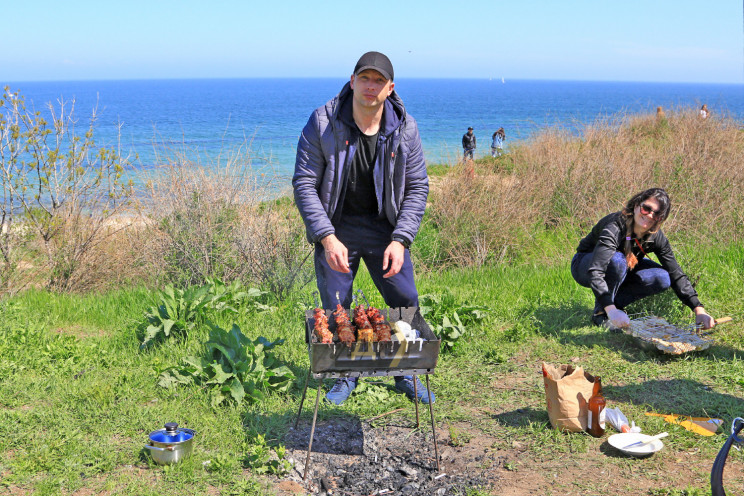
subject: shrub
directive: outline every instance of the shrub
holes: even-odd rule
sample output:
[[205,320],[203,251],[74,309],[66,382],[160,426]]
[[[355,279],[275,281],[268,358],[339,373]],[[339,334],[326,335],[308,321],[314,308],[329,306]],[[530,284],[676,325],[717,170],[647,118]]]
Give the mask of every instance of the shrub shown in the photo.
[[[120,155],[117,147],[99,147],[93,138],[97,114],[95,109],[85,129],[78,130],[74,102],[60,100],[57,106],[48,103],[46,113],[28,108],[23,97],[5,86],[5,93],[0,96],[0,106],[3,110],[0,126],[0,231],[0,292],[14,291],[22,261],[32,265],[44,264],[46,284],[50,289],[67,291],[76,289],[79,274],[96,245],[113,233],[108,221],[131,205],[132,184],[124,179],[124,171],[129,165],[128,159]],[[19,232],[34,238],[29,239]]]
[[180,286],[202,284],[212,276],[228,282],[238,280],[247,285],[260,285],[280,299],[284,298],[294,289],[308,283],[314,275],[312,265],[307,263],[312,247],[304,240],[304,229],[296,209],[291,202],[271,200],[280,194],[264,173],[259,173],[250,167],[250,156],[237,155],[225,161],[208,167],[190,163],[180,155],[149,182],[149,206],[150,227],[144,236],[158,240],[159,253],[148,261],[155,271],[160,264],[166,280]]

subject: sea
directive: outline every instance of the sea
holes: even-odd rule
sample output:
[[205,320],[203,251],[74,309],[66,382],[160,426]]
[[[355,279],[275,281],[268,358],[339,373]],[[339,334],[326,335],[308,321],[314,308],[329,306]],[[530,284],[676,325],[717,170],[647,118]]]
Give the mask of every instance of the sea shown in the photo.
[[[59,108],[60,102],[74,103],[78,132],[83,133],[94,110],[96,114],[94,136],[98,146],[114,146],[120,141],[123,153],[131,157],[137,171],[157,167],[171,151],[188,155],[203,165],[213,164],[217,160],[247,152],[256,170],[271,168],[274,173],[288,181],[293,169],[298,138],[311,112],[337,94],[347,80],[338,78],[288,79],[247,79],[125,80],[3,83],[13,91],[19,91],[28,106],[46,114],[49,103]],[[707,105],[714,116],[727,116],[741,123],[744,119],[744,84],[715,84],[484,79],[398,79],[395,88],[410,114],[417,120],[427,163],[454,163],[461,156],[461,137],[471,125],[478,140],[477,157],[489,154],[491,135],[500,127],[504,127],[506,135],[505,147],[530,138],[547,127],[557,127],[579,134],[585,125],[627,114],[654,112],[659,105],[668,112]]]

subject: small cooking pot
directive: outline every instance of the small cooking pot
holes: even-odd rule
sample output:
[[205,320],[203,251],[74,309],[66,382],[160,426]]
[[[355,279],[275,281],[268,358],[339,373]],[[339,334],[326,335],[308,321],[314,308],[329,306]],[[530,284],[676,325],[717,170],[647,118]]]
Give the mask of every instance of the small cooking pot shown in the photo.
[[154,461],[158,464],[163,465],[167,465],[175,463],[190,455],[193,449],[193,439],[196,433],[192,429],[184,428],[178,428],[178,423],[173,422],[165,424],[164,428],[154,431],[149,434],[149,443],[144,447],[149,450]]

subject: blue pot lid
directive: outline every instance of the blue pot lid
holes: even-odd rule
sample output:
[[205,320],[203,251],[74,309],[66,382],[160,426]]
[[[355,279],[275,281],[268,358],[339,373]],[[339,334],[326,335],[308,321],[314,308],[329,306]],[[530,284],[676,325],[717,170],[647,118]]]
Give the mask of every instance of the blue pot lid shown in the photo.
[[165,424],[165,428],[150,433],[149,437],[151,441],[170,444],[184,442],[194,437],[194,430],[183,428],[179,428],[177,423],[172,422]]

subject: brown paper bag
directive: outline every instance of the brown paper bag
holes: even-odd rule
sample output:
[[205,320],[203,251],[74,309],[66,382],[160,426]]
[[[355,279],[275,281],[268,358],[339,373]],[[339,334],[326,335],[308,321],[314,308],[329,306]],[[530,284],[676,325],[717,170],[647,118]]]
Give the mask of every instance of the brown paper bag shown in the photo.
[[572,432],[580,432],[586,430],[588,413],[587,403],[593,392],[594,376],[586,372],[580,367],[574,369],[572,365],[562,365],[558,368],[543,362],[543,374],[548,414],[552,426],[557,429]]

